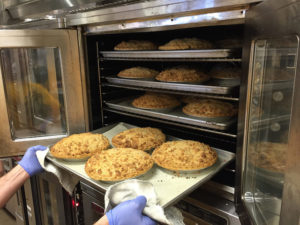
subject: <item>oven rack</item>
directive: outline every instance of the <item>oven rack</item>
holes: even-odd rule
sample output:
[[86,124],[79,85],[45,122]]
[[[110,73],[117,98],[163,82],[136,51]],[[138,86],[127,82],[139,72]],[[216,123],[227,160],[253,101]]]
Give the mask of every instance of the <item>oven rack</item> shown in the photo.
[[107,101],[103,102],[108,106],[106,107],[124,112],[131,113],[148,117],[152,117],[157,118],[161,120],[166,120],[188,125],[197,126],[205,128],[214,129],[219,131],[223,131],[227,130],[233,126],[236,122],[236,118],[234,117],[226,119],[222,119],[218,121],[209,121],[201,120],[195,117],[191,117],[184,114],[180,108],[175,109],[169,112],[162,112],[158,111],[141,109],[133,107],[131,104],[131,99],[126,98],[122,99]]
[[[148,80],[119,78],[115,76],[109,76],[104,78],[111,84],[115,84],[120,86],[129,87],[127,86],[134,87],[142,88],[159,89],[173,91],[189,92],[196,93],[203,93],[217,95],[228,95],[233,94],[238,92],[239,86],[238,84],[233,84],[230,86],[221,86],[221,84],[215,81],[209,81],[204,84],[194,84],[178,83],[164,82]],[[238,100],[238,98],[232,98],[231,100]]]
[[222,61],[237,62],[241,62],[241,49],[208,49],[204,50],[186,50],[164,51],[158,51],[160,50],[154,51],[100,51],[100,59],[105,60],[132,60],[139,61],[144,60],[161,61],[165,61],[169,60],[174,61]]

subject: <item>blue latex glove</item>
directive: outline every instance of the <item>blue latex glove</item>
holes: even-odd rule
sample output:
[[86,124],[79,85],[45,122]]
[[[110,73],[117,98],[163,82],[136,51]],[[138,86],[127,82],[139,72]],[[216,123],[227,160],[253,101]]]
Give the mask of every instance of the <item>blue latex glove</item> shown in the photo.
[[43,171],[43,169],[38,161],[37,157],[35,153],[40,150],[46,150],[47,148],[47,147],[39,145],[38,145],[36,146],[35,146],[28,148],[25,154],[19,164],[30,176],[32,176]]
[[143,196],[139,196],[133,200],[129,200],[121,203],[107,213],[106,215],[108,219],[109,223],[109,225],[154,225],[156,224],[153,220],[146,216],[142,214],[142,212],[146,205],[146,198]]

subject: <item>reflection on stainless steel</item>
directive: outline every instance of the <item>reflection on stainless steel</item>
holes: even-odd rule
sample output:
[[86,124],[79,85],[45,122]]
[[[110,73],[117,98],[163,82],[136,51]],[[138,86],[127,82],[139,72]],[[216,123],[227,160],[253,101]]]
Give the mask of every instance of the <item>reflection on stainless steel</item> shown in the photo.
[[256,2],[260,2],[253,0],[246,1],[238,0],[231,1],[217,0],[198,0],[194,1],[172,0],[156,0],[152,1],[147,1],[135,4],[128,4],[128,5],[102,9],[89,12],[80,13],[72,15],[67,15],[67,25],[69,26],[100,23],[102,24],[123,21],[130,20],[138,18],[151,18],[164,16],[168,16],[176,14],[196,14],[196,13],[200,14],[224,11],[227,10],[231,10],[240,8],[244,8],[250,4]]
[[209,13],[201,15],[195,15],[179,17],[175,17],[163,19],[156,19],[143,21],[131,22],[122,22],[114,24],[92,25],[87,25],[86,32],[88,34],[102,33],[115,32],[120,32],[128,30],[135,31],[133,30],[140,29],[150,31],[154,31],[160,29],[166,30],[169,29],[175,29],[176,27],[185,28],[194,27],[198,27],[210,25],[218,25],[235,24],[239,24],[244,23],[245,11],[243,10],[235,10],[231,11],[222,12],[214,13]]

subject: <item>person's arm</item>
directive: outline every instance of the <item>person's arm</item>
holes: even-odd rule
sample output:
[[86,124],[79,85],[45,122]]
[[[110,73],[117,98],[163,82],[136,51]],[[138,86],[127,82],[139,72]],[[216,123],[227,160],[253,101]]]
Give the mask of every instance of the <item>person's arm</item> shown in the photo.
[[43,171],[43,169],[39,163],[36,155],[36,151],[48,149],[44,146],[34,146],[29,148],[28,148],[25,154],[19,164],[10,171],[7,174],[0,178],[0,208],[2,208],[6,203],[13,195],[25,182],[28,179],[32,176]]
[[26,180],[30,178],[29,174],[19,165],[15,167],[9,172],[2,177],[0,179],[0,208],[2,208],[6,203],[20,187],[24,184]]
[[139,225],[155,225],[156,223],[150,218],[149,217],[142,214],[144,208],[145,208],[147,200],[144,196],[139,196],[135,198],[136,199],[126,201],[121,203],[111,210],[107,212],[104,216],[93,225],[132,225],[130,224]]

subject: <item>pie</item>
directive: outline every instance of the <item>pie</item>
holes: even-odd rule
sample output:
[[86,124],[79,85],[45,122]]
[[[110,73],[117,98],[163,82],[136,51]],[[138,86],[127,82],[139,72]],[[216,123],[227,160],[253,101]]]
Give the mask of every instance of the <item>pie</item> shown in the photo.
[[123,41],[118,44],[114,47],[114,50],[157,50],[157,46],[153,43],[151,41],[143,40],[131,40],[127,41]]
[[118,181],[136,177],[145,173],[153,167],[153,161],[150,155],[143,151],[138,150],[130,148],[111,148],[113,149],[106,150],[96,154],[89,158],[85,165],[85,171],[89,177],[95,180],[110,181]]
[[211,70],[210,73],[211,77],[219,79],[238,79],[242,76],[241,75],[242,72],[240,68],[228,67],[224,67],[226,68],[216,68]]
[[134,107],[146,109],[165,109],[172,108],[176,107],[180,105],[180,102],[173,96],[164,94],[154,93],[147,93],[133,100],[132,104]]
[[213,44],[210,42],[209,41],[196,38],[184,38],[180,39],[174,39],[165,44],[161,46],[159,46],[159,50],[180,50],[197,49],[208,49],[213,48]]
[[126,130],[118,134],[112,138],[112,143],[114,147],[121,148],[132,148],[141,150],[145,151],[157,147],[166,141],[166,136],[162,133],[160,129],[149,127],[145,127],[143,128],[134,128]]
[[156,148],[152,154],[152,158],[157,165],[166,169],[178,171],[203,169],[213,165],[217,160],[217,155],[216,151],[212,149],[209,145],[196,141],[188,140],[181,140],[179,141],[172,141],[166,142],[160,146]]
[[234,106],[234,105],[230,103],[217,100],[207,99],[203,99],[196,102],[194,102],[190,103],[183,107],[182,111],[186,114],[189,115],[199,117],[207,117],[211,118],[216,117],[226,117],[233,116],[237,114],[237,110]]
[[226,49],[238,48],[242,48],[243,45],[242,40],[241,38],[237,39],[239,38],[227,38],[229,39],[225,39],[216,41],[216,43],[218,46],[218,47]]
[[127,78],[154,78],[157,74],[158,76],[159,72],[155,70],[143,67],[134,67],[126,69],[125,69],[121,71],[117,74],[118,77]]
[[57,158],[68,159],[81,159],[89,157],[94,154],[101,151],[106,149],[110,146],[108,138],[101,134],[87,133],[81,133],[79,134],[74,134],[62,139],[50,148],[50,152],[53,156]]
[[190,83],[198,82],[202,82],[206,81],[211,77],[198,69],[185,66],[178,66],[168,69],[164,70],[158,74],[155,78],[157,80],[167,82],[192,82]]
[[279,172],[283,173],[285,169],[286,161],[286,156],[287,144],[283,143],[267,142],[261,142],[254,144],[250,145],[249,154],[248,153],[249,160],[251,163],[257,167],[265,169],[274,172]]

